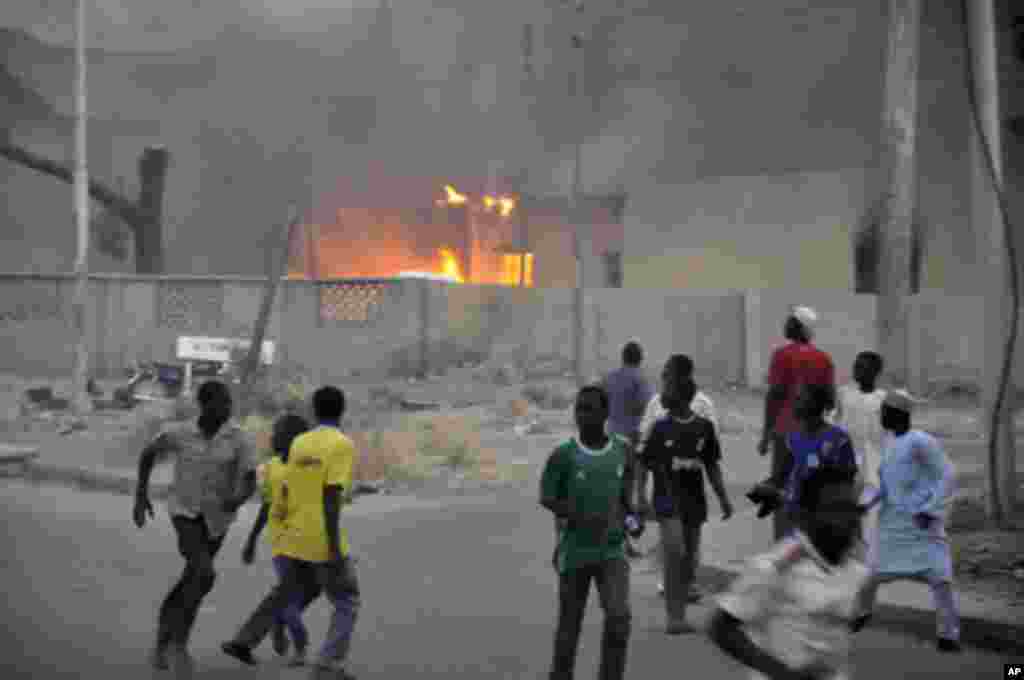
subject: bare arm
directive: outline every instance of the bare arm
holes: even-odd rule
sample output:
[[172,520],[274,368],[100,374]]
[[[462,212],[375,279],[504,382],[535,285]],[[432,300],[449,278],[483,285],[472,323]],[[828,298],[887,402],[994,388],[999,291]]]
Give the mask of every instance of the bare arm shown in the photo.
[[251,529],[247,542],[247,546],[254,546],[268,521],[269,511],[269,504],[263,503]]
[[144,449],[140,456],[138,466],[136,492],[136,499],[149,499],[149,487],[151,475],[160,457],[168,448],[168,444],[167,435],[162,435],[148,445]]
[[333,559],[341,556],[341,546],[339,524],[344,491],[343,487],[336,485],[325,486],[324,495],[324,514],[328,543],[329,554]]

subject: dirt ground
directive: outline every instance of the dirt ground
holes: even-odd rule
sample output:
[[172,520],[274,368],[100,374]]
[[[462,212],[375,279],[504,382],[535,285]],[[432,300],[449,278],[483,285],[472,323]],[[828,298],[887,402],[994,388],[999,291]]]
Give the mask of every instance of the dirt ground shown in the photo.
[[[396,379],[380,382],[354,378],[343,385],[349,402],[346,426],[366,447],[374,432],[398,432],[411,417],[441,424],[427,427],[432,440],[444,440],[447,432],[457,432],[478,454],[477,467],[490,482],[524,483],[543,452],[572,430],[571,411],[564,403],[574,393],[570,380],[559,378],[530,382],[530,393],[542,392],[559,397],[558,408],[539,408],[523,399],[525,383],[517,380],[501,386],[472,368],[450,370],[447,376],[415,381]],[[1024,531],[997,531],[986,522],[984,506],[986,453],[977,401],[965,395],[939,395],[921,409],[914,424],[940,437],[958,469],[959,495],[951,513],[950,528],[960,587],[1001,601],[1024,602]],[[67,384],[0,375],[0,441],[38,445],[46,462],[66,461],[80,467],[133,468],[144,442],[170,414],[167,407],[144,405],[130,411],[99,411],[86,418],[84,429],[68,432],[68,418],[60,413],[25,413],[20,405],[26,388],[50,384],[57,394],[67,394]],[[715,402],[729,456],[753,452],[760,427],[763,396],[754,390],[712,386],[703,388]],[[417,448],[424,446],[422,436],[406,433],[405,438],[395,433],[384,446],[395,460],[415,457]],[[467,474],[454,466],[435,466],[434,478]],[[400,401],[433,409],[414,415],[404,412]],[[1024,464],[1024,417],[1018,419],[1020,460]],[[1016,513],[1017,523],[1024,527],[1024,485]],[[117,382],[101,382],[99,387],[109,395]],[[372,477],[383,469],[378,459],[374,470],[363,470]]]

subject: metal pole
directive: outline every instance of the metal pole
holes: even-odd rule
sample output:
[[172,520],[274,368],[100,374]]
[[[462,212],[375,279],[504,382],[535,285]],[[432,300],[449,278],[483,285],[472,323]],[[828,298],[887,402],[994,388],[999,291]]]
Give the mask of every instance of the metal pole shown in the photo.
[[[584,298],[583,289],[585,272],[581,231],[580,199],[582,179],[581,171],[582,151],[584,140],[583,132],[581,130],[575,145],[572,180],[569,205],[572,224],[573,247],[576,269],[573,303],[574,329],[573,335],[574,345],[573,351],[574,370],[577,387],[582,388],[585,383],[583,353],[584,309]],[[585,72],[584,35],[577,29],[572,35],[574,62],[573,95],[579,108],[581,119],[586,119],[584,78]],[[581,30],[584,5],[581,0],[577,0],[574,5],[577,16],[576,27]]]
[[81,415],[89,411],[91,403],[87,393],[88,347],[86,316],[86,304],[88,280],[88,254],[90,245],[89,182],[87,159],[87,132],[86,35],[86,0],[76,0],[76,84],[75,169],[73,186],[74,206],[77,234],[77,254],[75,268],[76,275],[72,314],[76,345],[74,356],[72,405],[76,414]]

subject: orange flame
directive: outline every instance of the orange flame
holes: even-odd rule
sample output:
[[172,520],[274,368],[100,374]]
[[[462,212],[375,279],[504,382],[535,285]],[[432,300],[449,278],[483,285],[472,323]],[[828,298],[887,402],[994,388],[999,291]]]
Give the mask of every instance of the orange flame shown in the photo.
[[450,278],[459,283],[465,283],[459,264],[458,260],[454,252],[447,248],[441,248],[438,252],[441,259],[441,264],[440,273],[444,276]]
[[460,193],[451,185],[445,185],[444,189],[446,194],[446,198],[444,202],[449,205],[463,205],[468,201],[468,197]]

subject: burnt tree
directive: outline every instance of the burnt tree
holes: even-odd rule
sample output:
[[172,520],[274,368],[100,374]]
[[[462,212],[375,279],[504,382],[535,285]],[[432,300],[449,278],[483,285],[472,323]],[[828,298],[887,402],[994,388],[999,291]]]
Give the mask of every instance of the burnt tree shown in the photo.
[[[139,197],[135,202],[100,182],[90,179],[89,196],[129,226],[133,236],[136,264],[136,272],[140,274],[164,274],[164,253],[162,229],[163,221],[163,203],[170,152],[161,147],[150,147],[145,149],[139,161]],[[17,164],[63,181],[69,184],[73,182],[73,170],[66,165],[39,155],[12,142],[8,136],[0,134],[0,155]]]

